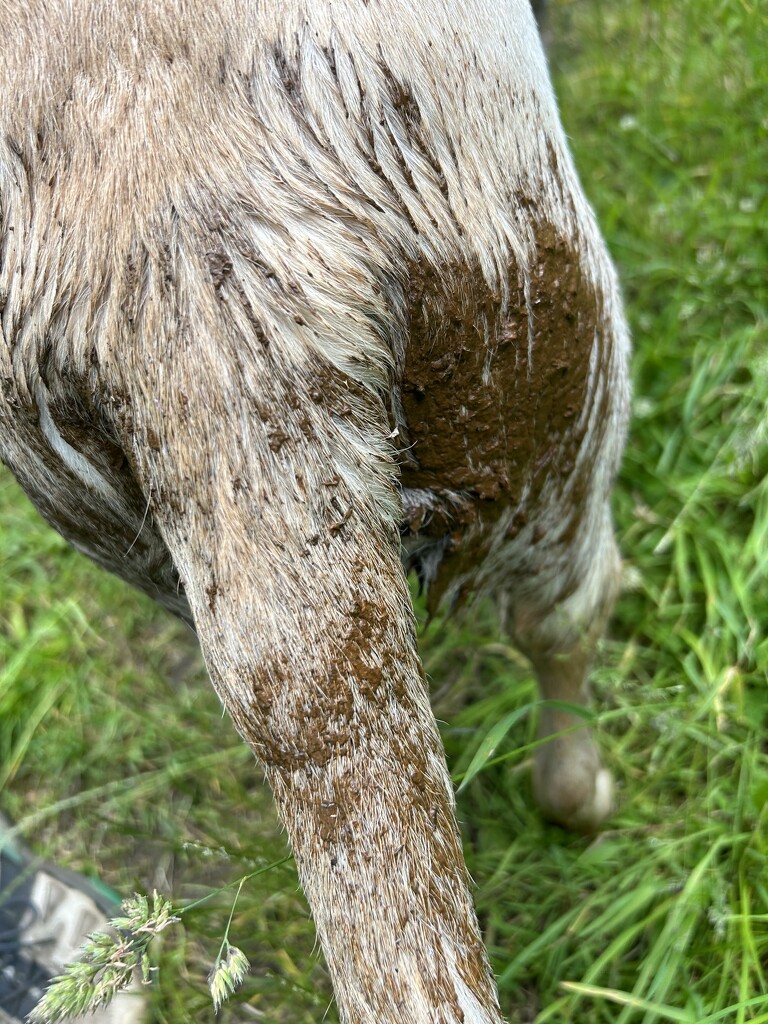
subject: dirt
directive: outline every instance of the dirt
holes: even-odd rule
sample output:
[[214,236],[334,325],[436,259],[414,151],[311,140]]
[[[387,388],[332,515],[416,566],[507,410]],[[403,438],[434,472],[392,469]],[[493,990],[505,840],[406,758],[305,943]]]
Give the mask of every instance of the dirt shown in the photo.
[[[418,510],[409,510],[410,524],[431,536],[445,535],[445,520],[451,521],[450,539],[434,591],[438,597],[452,577],[482,559],[489,543],[489,529],[506,507],[517,509],[508,533],[513,536],[526,524],[546,481],[554,476],[564,481],[576,474],[570,518],[564,527],[573,532],[578,526],[579,506],[587,482],[589,458],[576,470],[577,457],[585,440],[588,418],[580,415],[590,397],[589,380],[591,350],[598,331],[598,361],[602,366],[607,355],[600,296],[581,268],[578,252],[546,221],[535,230],[536,254],[531,268],[530,305],[526,304],[523,284],[516,266],[509,267],[510,300],[506,309],[477,269],[444,268],[439,272],[423,263],[411,266],[409,290],[410,341],[402,379],[402,398],[408,431],[406,440],[416,463],[402,466],[403,487],[427,489],[444,498],[443,515],[418,515]],[[448,506],[448,492],[459,492],[467,499],[459,515]],[[607,415],[607,396],[602,393],[602,419]]]

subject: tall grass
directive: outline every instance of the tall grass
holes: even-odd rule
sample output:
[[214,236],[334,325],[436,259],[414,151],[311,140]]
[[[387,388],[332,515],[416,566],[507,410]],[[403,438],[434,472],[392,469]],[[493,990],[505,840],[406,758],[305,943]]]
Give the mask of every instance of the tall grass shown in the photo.
[[[635,341],[635,419],[614,507],[628,582],[594,676],[599,739],[620,787],[620,808],[597,839],[577,838],[542,823],[532,805],[528,773],[536,696],[530,669],[504,639],[492,609],[483,606],[459,623],[436,622],[423,630],[422,647],[456,780],[481,756],[483,767],[460,792],[459,808],[481,916],[510,1022],[654,1023],[768,1022],[768,689],[768,442],[765,411],[768,394],[768,13],[762,0],[561,0],[550,9],[552,62],[563,114],[580,169],[622,274]],[[141,597],[91,567],[42,526],[7,476],[0,477],[0,775],[3,805],[40,849],[80,870],[95,871],[121,892],[158,888],[182,905],[284,856],[284,844],[256,770],[211,693],[191,637]],[[244,886],[228,929],[254,965],[250,980],[220,1019],[300,1023],[335,1018],[327,980],[292,864],[281,863]],[[230,889],[184,916],[183,926],[167,932],[152,1001],[156,1022],[214,1021],[205,982],[233,909]]]

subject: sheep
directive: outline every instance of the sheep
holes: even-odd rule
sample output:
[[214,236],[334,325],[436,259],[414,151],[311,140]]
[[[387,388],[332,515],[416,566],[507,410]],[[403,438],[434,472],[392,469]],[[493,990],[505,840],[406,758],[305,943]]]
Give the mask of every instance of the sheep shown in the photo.
[[[406,570],[416,570],[433,606],[457,606],[474,594],[504,595],[515,640],[531,659],[545,698],[582,702],[590,654],[615,600],[620,567],[608,503],[627,428],[629,344],[616,275],[572,165],[528,0],[67,0],[0,0],[0,310],[0,455],[42,514],[71,544],[194,626],[214,685],[235,725],[262,763],[285,825],[326,958],[343,1022],[358,1024],[498,1024],[502,1018],[464,867],[451,785],[419,658]],[[537,752],[533,785],[545,815],[578,828],[594,827],[611,807],[611,780],[579,719],[559,710],[544,713],[542,735],[559,734]]]

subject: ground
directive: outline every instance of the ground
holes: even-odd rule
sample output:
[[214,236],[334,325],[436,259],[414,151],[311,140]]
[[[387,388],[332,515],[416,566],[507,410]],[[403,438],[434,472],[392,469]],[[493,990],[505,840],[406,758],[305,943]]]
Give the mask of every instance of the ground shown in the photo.
[[[625,589],[594,675],[596,727],[604,756],[619,782],[619,808],[598,838],[574,837],[541,822],[531,802],[529,771],[536,713],[532,672],[506,641],[496,611],[483,605],[459,622],[436,621],[422,630],[422,648],[455,779],[468,781],[458,796],[466,849],[504,1009],[511,1022],[614,1024],[768,1022],[768,744],[768,636],[768,437],[764,412],[768,395],[768,107],[768,14],[762,0],[679,0],[674,5],[635,0],[552,0],[548,28],[552,67],[577,163],[621,272],[634,336],[635,417],[614,508],[626,568]],[[258,772],[208,688],[192,637],[149,602],[88,564],[41,524],[5,473],[0,482],[0,801],[39,849],[77,869],[96,872],[122,893],[160,889],[182,906],[257,869],[268,868],[242,888],[229,936],[249,954],[253,973],[221,1020],[303,1024],[322,1019],[332,999],[304,902]],[[164,933],[151,1005],[158,1024],[214,1021],[206,984],[233,903],[231,887],[183,916],[183,924]]]

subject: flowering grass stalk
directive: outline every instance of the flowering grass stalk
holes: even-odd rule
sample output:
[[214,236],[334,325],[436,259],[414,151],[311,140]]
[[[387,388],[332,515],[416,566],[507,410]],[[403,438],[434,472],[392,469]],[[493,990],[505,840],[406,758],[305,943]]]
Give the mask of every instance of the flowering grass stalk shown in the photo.
[[80,959],[66,966],[62,974],[53,979],[44,997],[29,1016],[29,1024],[54,1024],[87,1013],[91,1013],[108,1004],[118,992],[128,987],[138,970],[145,985],[154,971],[148,949],[153,939],[168,927],[179,922],[182,915],[204,903],[232,885],[238,885],[221,945],[208,980],[216,1012],[243,981],[250,967],[247,957],[240,949],[229,942],[229,933],[238,899],[245,883],[256,876],[280,866],[291,858],[286,856],[243,877],[239,881],[215,890],[200,899],[180,908],[174,908],[172,902],[155,891],[151,903],[145,895],[135,894],[121,904],[122,914],[109,921],[110,932],[91,933],[83,946]]
[[214,1007],[217,1012],[223,1004],[242,982],[251,967],[244,953],[238,948],[229,943],[229,933],[238,899],[245,879],[241,879],[230,913],[224,937],[221,944],[215,965],[209,976],[208,980]]
[[95,1010],[110,1003],[115,994],[129,985],[137,968],[141,973],[142,981],[149,982],[152,970],[148,949],[153,938],[179,920],[170,901],[154,891],[151,905],[146,896],[139,894],[123,901],[121,907],[123,914],[112,919],[110,924],[116,935],[99,932],[91,934],[83,947],[80,960],[68,965],[62,974],[54,978],[44,997],[30,1015],[30,1024],[50,1024]]

